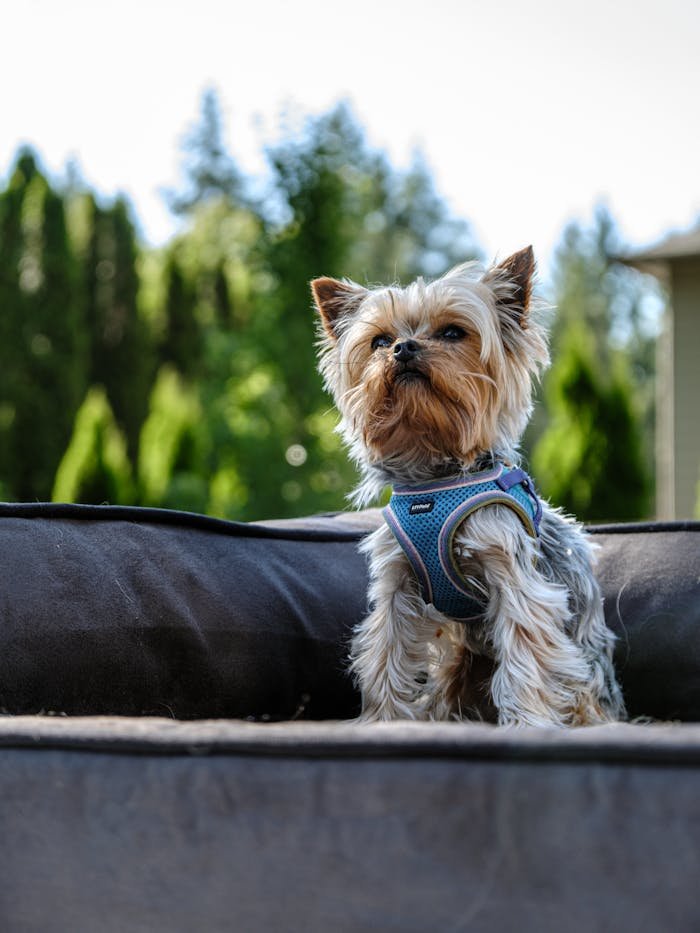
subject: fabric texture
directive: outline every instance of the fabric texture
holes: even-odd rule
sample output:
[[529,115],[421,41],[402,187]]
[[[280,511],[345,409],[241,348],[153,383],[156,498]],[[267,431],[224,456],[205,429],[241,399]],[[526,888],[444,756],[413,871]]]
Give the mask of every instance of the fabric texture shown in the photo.
[[690,721],[682,724],[614,725],[577,730],[505,729],[471,723],[245,722],[241,719],[343,719],[356,715],[359,700],[346,673],[347,638],[366,609],[367,567],[356,546],[382,519],[379,510],[244,526],[171,511],[31,504],[0,506],[0,696],[5,712],[69,714],[0,716],[0,927],[4,933],[189,933],[193,930],[299,933],[446,930],[543,932],[698,930],[700,724],[700,625],[700,523],[592,528],[608,623],[617,633],[616,661],[631,715]]
[[699,819],[700,727],[614,726],[568,732],[533,729],[505,730],[480,725],[394,723],[356,727],[325,723],[250,724],[152,721],[49,720],[31,717],[6,723],[0,733],[0,915],[4,933],[190,933],[194,930],[278,933],[473,931],[543,933],[606,931],[690,931],[700,928],[698,823]]
[[[248,525],[159,510],[29,504],[0,506],[0,709],[13,714],[48,712],[72,715],[155,715],[185,719],[228,717],[269,720],[349,718],[357,714],[360,701],[346,667],[351,629],[366,613],[367,566],[357,547],[362,537],[383,521],[379,510]],[[590,530],[599,546],[597,573],[604,593],[607,622],[617,635],[616,661],[630,715],[700,722],[700,522],[670,525],[616,526]]]
[[365,610],[365,561],[357,551],[357,530],[329,520],[306,530],[291,528],[285,531],[160,512],[97,507],[0,506],[0,709],[12,713],[155,715],[182,719],[225,717],[266,719],[345,718],[356,715],[358,699],[346,669],[347,644],[352,626]]
[[476,510],[489,505],[502,504],[514,511],[531,537],[537,537],[542,510],[531,480],[523,470],[497,463],[493,468],[446,481],[438,481],[415,486],[395,486],[389,503],[383,510],[384,518],[406,555],[416,575],[424,601],[454,619],[461,621],[479,620],[483,614],[484,601],[464,577],[454,559],[453,543],[455,534],[462,521]]

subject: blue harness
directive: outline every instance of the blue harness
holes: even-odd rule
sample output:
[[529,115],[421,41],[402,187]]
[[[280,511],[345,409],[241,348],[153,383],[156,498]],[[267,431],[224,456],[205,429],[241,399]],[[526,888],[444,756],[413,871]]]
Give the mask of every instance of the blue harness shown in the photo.
[[455,620],[464,621],[476,620],[484,614],[484,600],[479,598],[460,571],[454,559],[453,542],[458,526],[474,511],[486,505],[501,504],[508,506],[518,515],[528,533],[534,538],[538,537],[542,508],[531,480],[523,470],[497,463],[493,469],[463,475],[452,480],[438,481],[419,486],[395,486],[389,503],[383,510],[384,518],[409,559],[418,580],[424,601]]

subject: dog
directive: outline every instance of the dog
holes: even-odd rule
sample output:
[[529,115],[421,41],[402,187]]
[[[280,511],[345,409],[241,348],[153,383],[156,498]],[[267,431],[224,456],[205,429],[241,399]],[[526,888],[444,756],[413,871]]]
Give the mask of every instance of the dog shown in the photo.
[[430,283],[419,278],[410,285],[366,288],[347,279],[319,278],[310,283],[319,321],[319,369],[341,415],[339,429],[362,476],[351,500],[360,508],[375,500],[388,485],[394,489],[381,526],[361,544],[370,561],[369,615],[354,629],[349,665],[362,695],[361,721],[475,719],[503,724],[568,727],[624,720],[624,704],[612,662],[614,637],[605,624],[600,591],[593,574],[593,551],[579,523],[540,499],[518,459],[518,443],[532,411],[532,383],[549,361],[546,332],[538,319],[532,296],[535,261],[531,246],[484,270],[474,262],[460,265]]

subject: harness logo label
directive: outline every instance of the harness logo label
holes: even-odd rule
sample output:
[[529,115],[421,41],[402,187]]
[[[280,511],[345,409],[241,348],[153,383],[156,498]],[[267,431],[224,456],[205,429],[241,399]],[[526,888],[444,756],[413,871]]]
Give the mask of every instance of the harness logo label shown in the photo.
[[418,500],[412,503],[409,509],[409,515],[418,515],[430,513],[433,510],[435,503],[433,498],[428,499]]

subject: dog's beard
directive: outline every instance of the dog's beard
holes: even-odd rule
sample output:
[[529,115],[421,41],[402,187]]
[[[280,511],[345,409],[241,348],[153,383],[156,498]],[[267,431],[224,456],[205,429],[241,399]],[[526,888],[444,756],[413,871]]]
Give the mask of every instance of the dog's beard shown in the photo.
[[450,366],[438,369],[419,362],[406,365],[392,363],[383,368],[367,373],[354,392],[351,417],[373,462],[422,466],[451,462],[469,463],[478,449],[484,445],[489,432],[489,416],[493,409],[495,382],[485,373],[457,373]]

